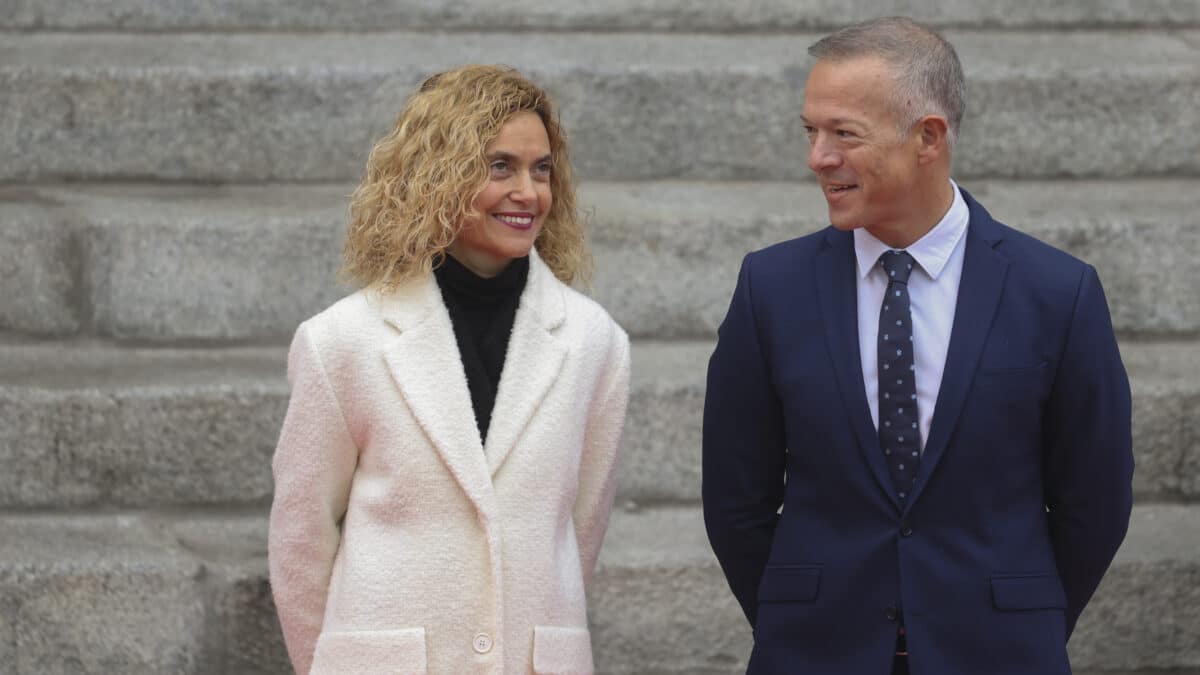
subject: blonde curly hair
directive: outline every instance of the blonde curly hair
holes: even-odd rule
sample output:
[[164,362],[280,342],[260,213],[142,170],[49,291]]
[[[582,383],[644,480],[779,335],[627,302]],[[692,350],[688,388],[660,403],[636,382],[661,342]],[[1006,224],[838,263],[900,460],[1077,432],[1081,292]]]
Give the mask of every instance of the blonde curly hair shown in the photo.
[[352,197],[341,278],[360,286],[392,290],[405,281],[428,273],[440,264],[465,223],[479,216],[472,204],[490,181],[485,149],[508,120],[520,112],[536,112],[545,126],[550,143],[552,167],[550,181],[552,205],[535,243],[539,256],[564,284],[589,278],[592,260],[577,211],[574,179],[569,160],[566,138],[547,94],[511,67],[470,65],[429,76],[408,100],[391,131],[376,143],[368,158],[365,175]]

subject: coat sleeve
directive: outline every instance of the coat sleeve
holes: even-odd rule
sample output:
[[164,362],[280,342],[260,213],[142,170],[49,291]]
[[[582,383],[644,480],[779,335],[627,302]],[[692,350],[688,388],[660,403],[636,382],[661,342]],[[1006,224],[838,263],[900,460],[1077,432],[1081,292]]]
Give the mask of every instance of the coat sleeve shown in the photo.
[[751,256],[746,256],[728,312],[719,329],[717,345],[709,363],[703,416],[702,467],[702,497],[704,518],[709,540],[730,586],[752,627],[756,623],[758,589],[768,558],[783,499],[786,452],[783,415],[761,343],[752,290]]
[[1127,532],[1132,506],[1132,479],[1134,464],[1132,452],[1130,387],[1113,331],[1103,290],[1093,268],[1086,268],[1077,295],[1069,332],[1046,411],[1045,498],[1058,571],[1067,597],[1067,637],[1107,569]]
[[308,322],[298,328],[288,356],[288,378],[291,385],[291,396],[273,461],[274,497],[270,516],[268,550],[271,587],[288,651],[297,674],[308,675],[321,629],[334,558],[340,544],[340,522],[346,510],[352,476],[357,462],[357,451],[312,337]]
[[622,329],[613,324],[613,340],[607,356],[607,367],[587,419],[576,500],[573,515],[585,586],[589,586],[607,527],[615,493],[618,464],[618,449],[624,425],[628,399],[631,366],[629,339]]

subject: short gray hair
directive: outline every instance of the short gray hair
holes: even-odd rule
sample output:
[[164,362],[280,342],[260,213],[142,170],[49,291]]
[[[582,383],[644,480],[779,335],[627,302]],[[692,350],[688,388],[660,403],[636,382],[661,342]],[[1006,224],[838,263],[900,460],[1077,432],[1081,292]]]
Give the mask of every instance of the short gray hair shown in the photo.
[[809,47],[808,54],[819,60],[839,61],[870,56],[879,57],[895,68],[897,84],[893,103],[902,131],[906,131],[926,114],[941,114],[948,122],[948,143],[953,146],[964,114],[966,86],[962,66],[952,45],[937,31],[904,17],[884,17],[861,22],[841,29],[823,38]]

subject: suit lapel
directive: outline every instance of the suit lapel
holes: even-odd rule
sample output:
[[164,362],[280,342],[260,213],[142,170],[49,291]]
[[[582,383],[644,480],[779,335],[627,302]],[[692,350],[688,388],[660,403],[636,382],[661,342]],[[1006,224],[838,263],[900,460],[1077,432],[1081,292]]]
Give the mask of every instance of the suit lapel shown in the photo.
[[916,502],[944,453],[963,406],[1000,300],[1009,261],[994,249],[1001,237],[989,214],[963,190],[970,213],[963,267],[948,351],[943,376],[934,410],[930,432],[925,447],[910,505]]
[[565,315],[563,292],[549,268],[540,260],[535,251],[531,251],[529,273],[514,321],[484,449],[490,474],[494,476],[517,442],[559,374],[567,351],[561,339],[553,333],[563,322]]
[[433,276],[429,275],[386,295],[373,294],[373,300],[384,318],[401,333],[384,347],[383,353],[386,364],[401,393],[417,421],[458,483],[480,511],[484,512],[492,489],[462,364],[450,319]]
[[826,318],[826,338],[841,394],[859,442],[859,447],[879,486],[897,508],[900,506],[882,452],[866,398],[858,339],[856,267],[852,234],[829,229],[826,233],[825,246],[817,256],[814,267],[822,316]]

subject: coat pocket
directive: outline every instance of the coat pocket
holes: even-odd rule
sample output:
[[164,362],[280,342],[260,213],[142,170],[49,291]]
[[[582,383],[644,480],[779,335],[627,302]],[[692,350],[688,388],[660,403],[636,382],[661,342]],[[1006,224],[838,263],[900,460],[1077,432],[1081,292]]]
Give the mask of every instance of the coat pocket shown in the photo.
[[819,595],[820,583],[822,571],[820,566],[812,565],[780,565],[778,566],[768,566],[764,571],[759,585],[758,602],[763,603],[810,603],[815,601]]
[[428,671],[424,628],[407,628],[391,630],[348,631],[324,631],[318,639],[310,675],[425,675]]
[[995,575],[991,579],[993,601],[996,609],[1013,611],[1020,610],[1055,609],[1066,609],[1066,596],[1057,574],[1024,574],[1022,575]]
[[538,675],[592,675],[594,671],[589,630],[581,627],[534,626],[533,671]]
[[997,366],[986,364],[981,364],[977,371],[977,376],[1001,378],[1007,376],[1012,376],[1019,377],[1025,375],[1037,375],[1045,371],[1048,364],[1046,360],[1042,360],[1030,365],[1007,365]]

